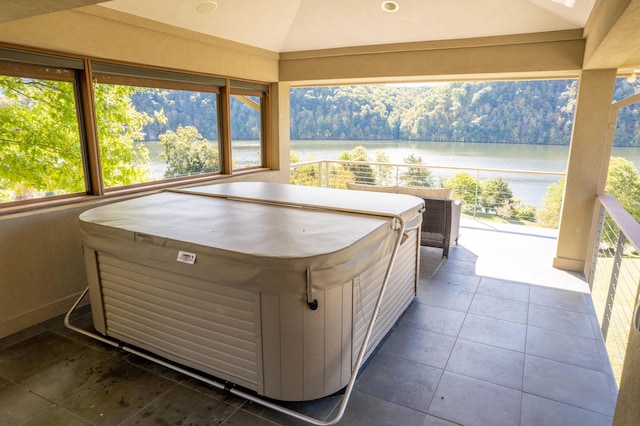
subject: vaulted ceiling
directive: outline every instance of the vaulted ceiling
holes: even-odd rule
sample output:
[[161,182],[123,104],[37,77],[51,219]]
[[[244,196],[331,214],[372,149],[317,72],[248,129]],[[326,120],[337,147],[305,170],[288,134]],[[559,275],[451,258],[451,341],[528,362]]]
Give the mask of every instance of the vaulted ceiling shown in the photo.
[[[1,0],[0,23],[32,16],[92,5],[105,11],[123,13],[137,17],[279,53],[418,42],[467,39],[496,36],[543,33],[566,30],[582,31],[587,42],[584,69],[617,68],[623,73],[640,72],[640,0],[395,0],[391,2],[387,0],[110,0]],[[386,3],[394,3],[397,10],[390,13],[391,6]]]
[[396,0],[397,10],[389,13],[383,5],[384,0],[129,0],[114,0],[101,4],[106,7],[158,21],[277,52],[285,52],[409,42],[468,38],[583,28],[596,0]]

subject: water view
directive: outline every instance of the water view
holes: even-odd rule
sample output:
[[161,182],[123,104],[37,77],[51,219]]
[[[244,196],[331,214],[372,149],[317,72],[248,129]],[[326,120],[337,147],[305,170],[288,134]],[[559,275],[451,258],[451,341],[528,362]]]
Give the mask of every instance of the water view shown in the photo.
[[[569,146],[517,144],[493,144],[454,142],[390,141],[375,141],[297,140],[291,142],[291,150],[299,156],[300,161],[338,159],[341,154],[361,145],[367,149],[370,159],[374,162],[376,149],[384,151],[392,163],[403,163],[404,158],[413,153],[422,158],[423,164],[438,166],[555,172],[563,172],[567,169]],[[509,183],[515,198],[521,199],[524,204],[530,204],[539,207],[547,191],[547,187],[561,178],[557,176],[508,174],[503,176]],[[623,157],[633,162],[637,169],[640,165],[640,148],[614,148],[611,155]],[[434,175],[449,177],[458,171],[434,171]],[[480,179],[498,177],[499,174],[483,172],[479,175]],[[470,172],[471,176],[476,177],[475,172]]]
[[[404,163],[404,158],[411,154],[419,156],[426,165],[466,168],[479,168],[555,172],[566,171],[569,146],[518,144],[493,144],[457,142],[391,141],[365,140],[348,141],[340,140],[292,140],[290,150],[296,153],[301,161],[314,160],[337,160],[341,154],[361,145],[367,149],[370,159],[374,162],[376,150],[381,150],[388,156],[391,163]],[[540,207],[548,186],[559,180],[559,176],[510,174],[501,176],[507,179],[515,197],[521,199],[523,203]],[[259,143],[255,141],[236,141],[234,145],[234,162],[238,165],[256,158],[256,152],[259,152]],[[144,142],[145,146],[149,149],[154,176],[161,177],[166,169],[166,165],[161,157],[162,147],[158,142]],[[640,148],[614,148],[611,155],[623,157],[633,162],[637,169],[640,165]],[[446,179],[459,171],[453,170],[434,170],[432,175]],[[478,176],[475,172],[469,172],[473,177],[486,178],[501,177],[500,173],[481,172]]]

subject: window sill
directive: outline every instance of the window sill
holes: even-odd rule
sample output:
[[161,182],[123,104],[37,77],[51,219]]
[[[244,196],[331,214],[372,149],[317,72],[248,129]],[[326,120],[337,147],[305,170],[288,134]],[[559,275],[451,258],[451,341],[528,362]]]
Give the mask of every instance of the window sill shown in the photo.
[[245,170],[237,171],[232,174],[221,174],[187,178],[182,178],[178,180],[173,180],[169,182],[154,182],[121,188],[116,188],[107,190],[104,195],[93,195],[79,194],[48,198],[34,199],[21,202],[14,202],[4,205],[0,205],[0,217],[24,213],[37,213],[47,209],[55,209],[77,205],[98,203],[120,198],[125,198],[153,193],[170,188],[186,187],[227,180],[233,178],[272,171],[271,169],[263,168],[254,168]]

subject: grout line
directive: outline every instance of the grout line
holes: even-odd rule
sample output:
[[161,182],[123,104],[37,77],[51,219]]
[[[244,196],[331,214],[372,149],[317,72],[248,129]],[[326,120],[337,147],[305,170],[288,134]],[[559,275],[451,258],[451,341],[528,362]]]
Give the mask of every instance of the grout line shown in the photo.
[[[155,398],[151,399],[148,403],[144,405],[139,409],[134,412],[129,416],[122,420],[119,424],[123,424],[127,422],[128,420],[133,418],[159,399],[166,395],[178,385],[179,384],[174,382],[173,381],[174,385],[170,387],[164,392],[160,394]],[[165,378],[155,373],[151,373],[162,378]]]

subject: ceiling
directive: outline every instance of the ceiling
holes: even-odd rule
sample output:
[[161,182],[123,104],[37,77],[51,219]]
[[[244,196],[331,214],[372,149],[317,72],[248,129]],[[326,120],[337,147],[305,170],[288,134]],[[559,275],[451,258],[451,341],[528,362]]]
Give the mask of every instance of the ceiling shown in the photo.
[[386,12],[382,6],[382,0],[142,0],[112,0],[99,5],[163,23],[277,52],[285,52],[397,43],[456,39],[531,33],[583,28],[596,0],[395,0],[399,8],[394,12]]

